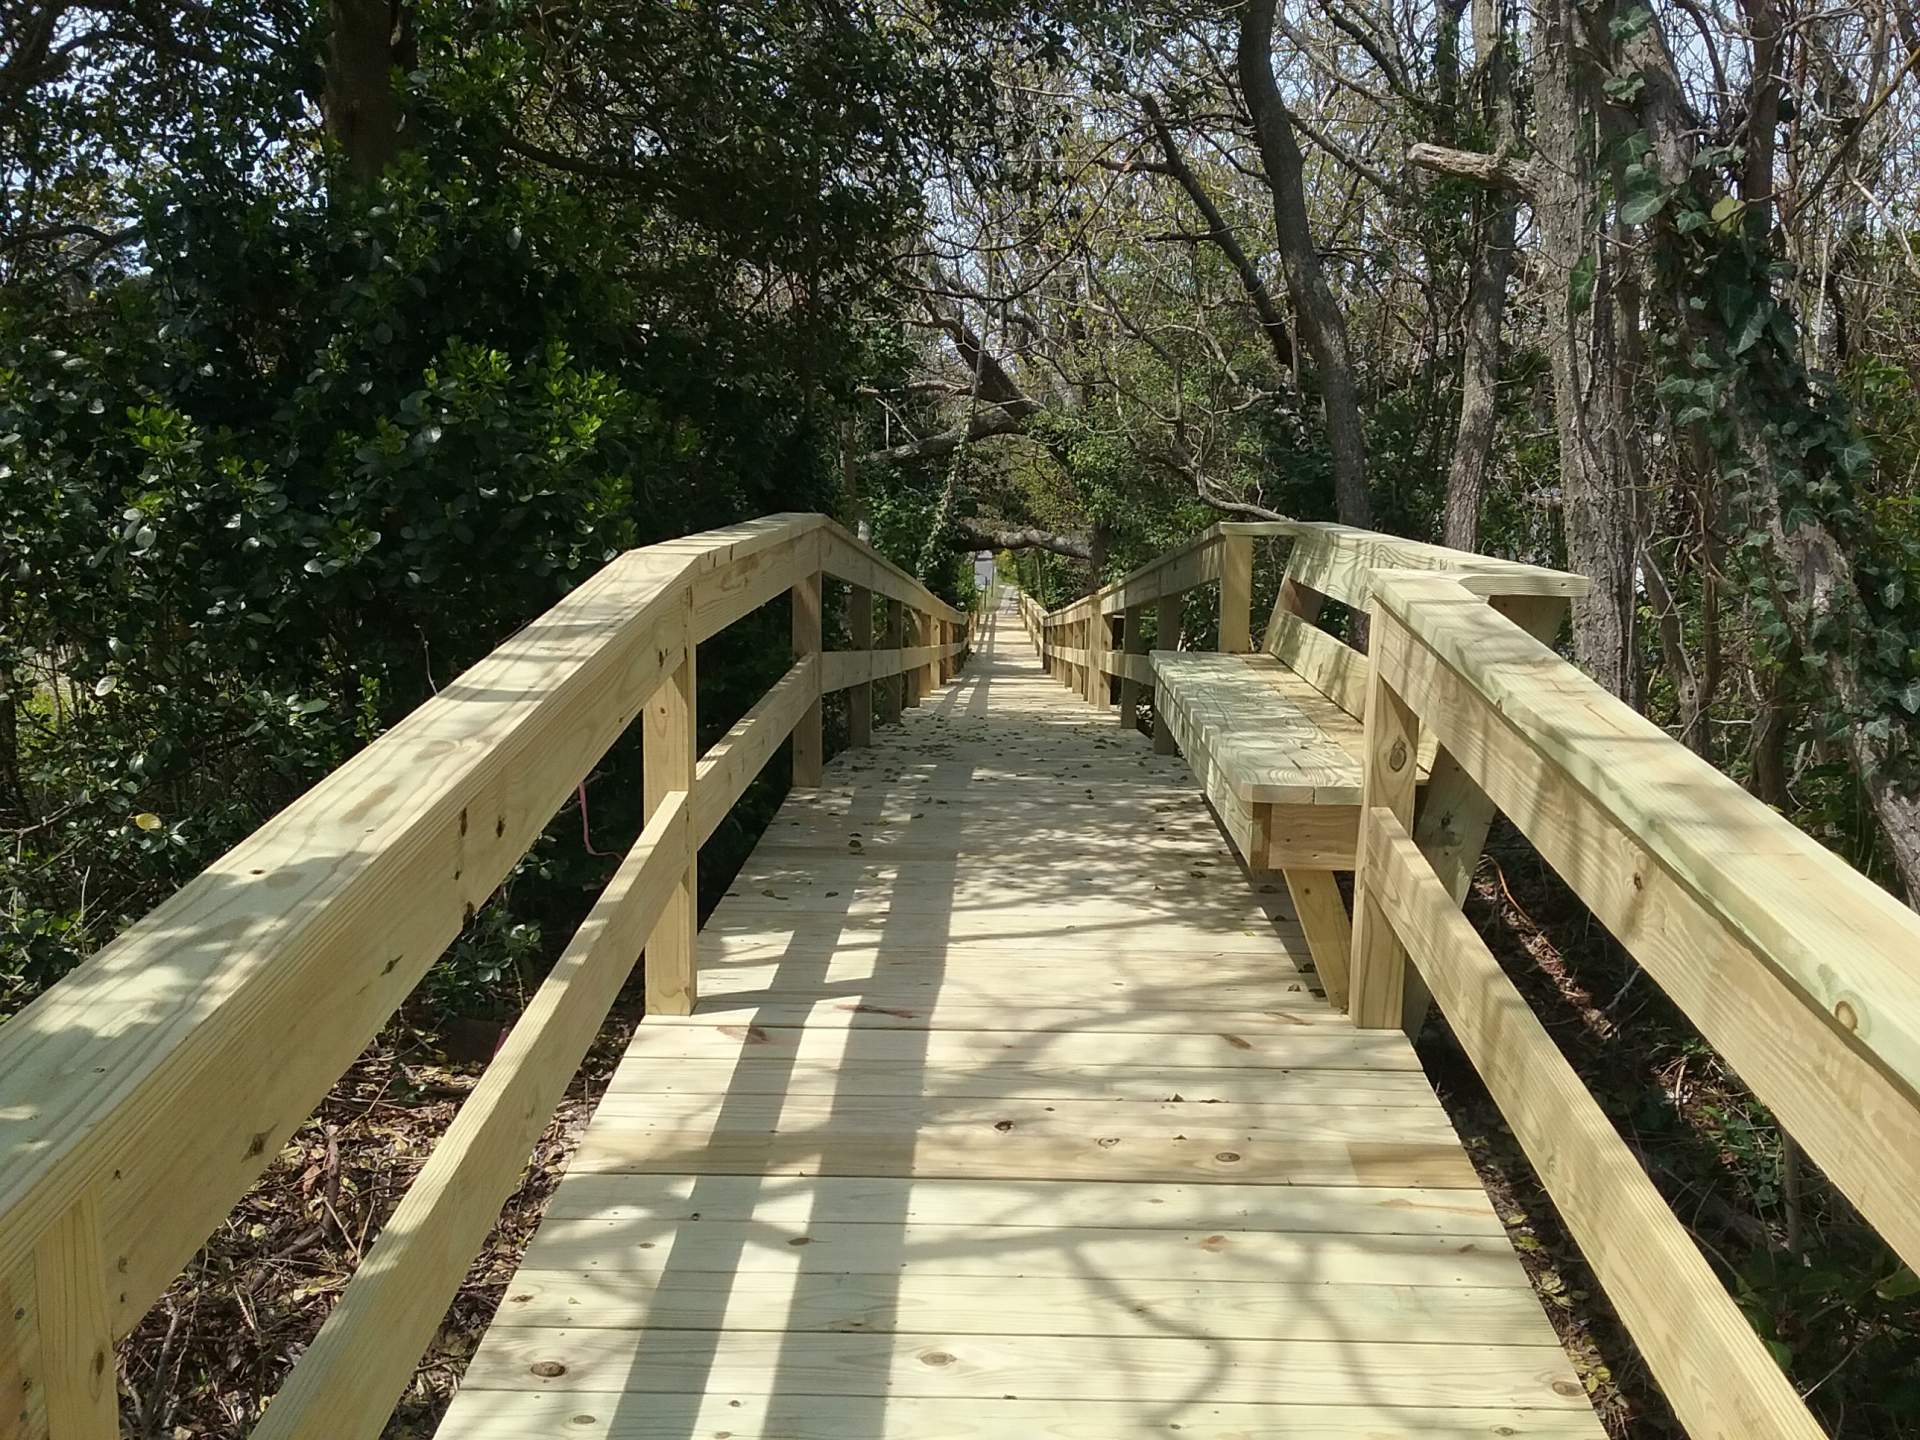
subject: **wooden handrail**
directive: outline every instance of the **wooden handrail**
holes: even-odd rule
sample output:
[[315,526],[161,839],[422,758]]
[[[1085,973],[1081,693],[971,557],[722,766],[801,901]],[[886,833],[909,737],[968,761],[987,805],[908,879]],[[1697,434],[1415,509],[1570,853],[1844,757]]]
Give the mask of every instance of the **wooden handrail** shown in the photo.
[[[1253,541],[1284,538],[1293,541],[1287,572],[1288,585],[1364,609],[1371,575],[1396,569],[1447,573],[1477,596],[1578,598],[1591,588],[1585,576],[1331,523],[1287,519],[1255,522],[1218,522],[1188,541],[1084,597],[1050,611],[1041,610],[1028,622],[1041,636],[1035,642],[1053,658],[1055,673],[1092,701],[1101,702],[1096,676],[1136,680],[1135,668],[1096,623],[1107,617],[1140,616],[1147,604],[1175,599],[1206,584],[1219,583],[1218,649],[1236,654],[1256,648],[1250,622]],[[1276,611],[1276,624],[1299,627],[1325,646],[1339,646],[1294,616]]]
[[1315,542],[1314,571],[1299,578],[1330,594],[1327,572],[1337,568],[1359,571],[1399,569],[1448,572],[1478,595],[1539,594],[1576,598],[1589,592],[1587,577],[1534,565],[1471,553],[1333,523],[1287,519],[1256,522],[1218,522],[1187,542],[1082,598],[1043,614],[1053,625],[1097,614],[1111,615],[1170,594],[1178,594],[1221,578],[1220,556],[1227,543],[1273,538]]
[[1454,576],[1396,573],[1374,575],[1364,817],[1355,887],[1352,1016],[1361,1027],[1399,1027],[1415,986],[1432,991],[1692,1435],[1809,1436],[1822,1433],[1660,1197],[1458,909],[1430,850],[1409,838],[1404,787],[1391,762],[1431,729],[1445,752],[1523,833],[1910,1266],[1920,1258],[1920,917],[1488,606]]
[[[964,615],[824,516],[783,515],[627,552],[504,643],[0,1028],[0,1371],[25,1381],[28,1439],[104,1440],[116,1432],[111,1353],[515,863],[602,754],[644,710],[649,716],[647,826],[347,1292],[259,1434],[377,1435],[564,1085],[646,940],[651,1001],[657,968],[666,1000],[693,998],[692,885],[696,850],[781,742],[805,727],[823,693],[905,672],[932,684],[963,644]],[[890,649],[806,656],[696,765],[692,756],[694,645],[785,591],[816,592],[823,572],[888,601]],[[935,633],[908,649],[897,640],[909,619]]]

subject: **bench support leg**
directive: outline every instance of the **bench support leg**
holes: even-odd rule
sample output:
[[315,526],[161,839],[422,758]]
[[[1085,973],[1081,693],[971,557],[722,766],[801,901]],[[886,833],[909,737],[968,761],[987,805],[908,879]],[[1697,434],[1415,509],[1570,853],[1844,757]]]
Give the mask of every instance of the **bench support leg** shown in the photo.
[[1352,931],[1349,915],[1331,870],[1286,869],[1282,872],[1296,916],[1301,924],[1314,965],[1329,1002],[1344,1013],[1346,1007]]

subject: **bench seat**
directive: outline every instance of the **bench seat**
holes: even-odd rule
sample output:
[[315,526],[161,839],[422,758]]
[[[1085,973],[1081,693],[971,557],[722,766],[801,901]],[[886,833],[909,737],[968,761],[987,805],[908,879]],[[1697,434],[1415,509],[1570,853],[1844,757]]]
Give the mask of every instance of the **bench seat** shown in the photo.
[[[1260,869],[1352,869],[1357,838],[1364,749],[1363,724],[1271,655],[1158,650],[1151,652],[1156,707],[1248,864]],[[1423,783],[1432,757],[1430,737],[1418,771]]]

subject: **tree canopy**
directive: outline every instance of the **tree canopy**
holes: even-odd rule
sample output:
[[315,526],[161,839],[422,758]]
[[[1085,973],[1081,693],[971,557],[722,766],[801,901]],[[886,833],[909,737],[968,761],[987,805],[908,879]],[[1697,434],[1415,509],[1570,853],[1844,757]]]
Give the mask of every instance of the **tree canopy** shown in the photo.
[[[1080,595],[1224,518],[1326,518],[1581,571],[1595,583],[1564,642],[1591,675],[1910,902],[1920,897],[1920,20],[1890,0],[1165,0],[1123,5],[976,0],[0,0],[0,833],[0,1018],[13,1011],[621,549],[782,509],[830,511],[955,601],[968,600],[980,548],[1048,604]],[[1850,1281],[1884,1258],[1815,1264],[1751,1280],[1754,1313],[1823,1404],[1880,1434],[1913,1433],[1912,1292]],[[588,841],[585,790],[433,975],[437,1014],[500,1013],[608,863]],[[780,617],[759,616],[702,651],[703,723],[722,730],[787,662]],[[621,746],[591,785],[594,833],[638,829],[637,751]],[[1828,1336],[1781,1329],[1802,1284],[1849,1318]],[[1715,1143],[1737,1151],[1770,1118],[1746,1101]],[[718,840],[740,854],[771,787]],[[1256,603],[1271,604],[1283,555],[1259,557]]]

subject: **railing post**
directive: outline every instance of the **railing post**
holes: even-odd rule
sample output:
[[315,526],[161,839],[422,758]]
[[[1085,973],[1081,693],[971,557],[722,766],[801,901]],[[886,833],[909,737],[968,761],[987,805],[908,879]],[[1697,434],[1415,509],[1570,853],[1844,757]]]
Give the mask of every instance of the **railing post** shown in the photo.
[[[918,665],[905,668],[902,673],[902,704],[904,708],[914,708],[919,704],[922,679],[925,671]],[[923,616],[909,605],[905,612],[903,645],[907,648],[916,648],[922,644],[924,631]]]
[[1104,709],[1110,701],[1105,666],[1105,658],[1109,648],[1109,623],[1107,617],[1099,611],[1099,601],[1093,600],[1093,610],[1086,624],[1088,660],[1085,679],[1084,697],[1089,703]]
[[[926,661],[920,681],[920,690],[923,697],[939,689],[942,682],[942,659],[937,654]],[[929,612],[921,616],[921,627],[924,638],[922,644],[929,646],[938,646],[944,630],[943,622]]]
[[1123,621],[1122,649],[1129,670],[1121,677],[1120,688],[1119,719],[1122,727],[1137,730],[1139,723],[1139,710],[1142,688],[1141,684],[1132,674],[1133,657],[1146,655],[1144,628],[1144,605],[1135,605],[1125,609]]
[[[1349,1013],[1357,1028],[1396,1029],[1403,1027],[1408,955],[1371,891],[1377,881],[1368,862],[1370,847],[1367,838],[1371,812],[1378,807],[1390,810],[1404,827],[1411,828],[1415,799],[1419,729],[1418,717],[1383,678],[1377,665],[1370,670],[1364,714],[1364,760],[1359,842],[1354,880],[1354,917],[1349,986]],[[1383,615],[1378,604],[1370,606],[1370,625],[1379,626]]]
[[1251,536],[1228,533],[1221,536],[1221,572],[1219,601],[1218,650],[1223,653],[1248,653],[1251,649],[1250,622],[1253,550]]
[[[1458,904],[1465,901],[1496,808],[1469,773],[1444,747],[1435,752],[1413,839]],[[1542,643],[1551,647],[1566,617],[1569,602],[1565,597],[1517,595],[1490,597],[1488,604]],[[1403,1009],[1404,1029],[1416,1038],[1425,1024],[1430,1004],[1429,988],[1416,966],[1407,970]]]
[[[1180,594],[1161,595],[1156,602],[1156,648],[1164,650],[1178,650],[1184,607],[1184,596]],[[1156,695],[1153,740],[1155,754],[1176,754],[1177,746],[1166,718],[1162,713]]]
[[[882,719],[887,724],[899,724],[904,703],[906,680],[904,673],[897,671],[887,678],[880,693],[883,710]],[[886,600],[887,610],[883,649],[893,652],[892,658],[898,660],[898,652],[905,645],[905,609],[902,601],[890,598]]]
[[[791,587],[791,627],[793,656],[797,660],[820,654],[822,647],[822,574],[817,568]],[[791,737],[792,783],[793,788],[813,788],[821,785],[823,764],[822,701],[816,697],[795,726]]]
[[[873,595],[871,589],[856,585],[849,588],[848,622],[852,649],[871,653],[873,646]],[[848,694],[848,737],[850,747],[864,747],[870,745],[873,710],[873,683],[869,680],[850,687]]]
[[[51,1440],[117,1440],[120,1434],[116,1368],[98,1206],[89,1189],[40,1235],[33,1248],[34,1321],[37,1331],[47,1432]],[[20,1394],[0,1396],[0,1403],[13,1408],[23,1402]]]
[[[679,665],[665,678],[645,704],[643,740],[643,809],[648,820],[675,791],[692,793],[697,759],[696,722],[696,650],[689,618],[684,633],[684,655]],[[687,866],[645,944],[644,982],[646,1011],[650,1014],[690,1015],[698,997],[696,954],[697,898],[697,847],[689,851]],[[686,615],[692,612],[690,590]]]

